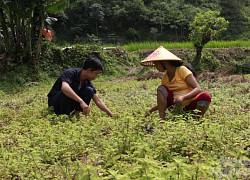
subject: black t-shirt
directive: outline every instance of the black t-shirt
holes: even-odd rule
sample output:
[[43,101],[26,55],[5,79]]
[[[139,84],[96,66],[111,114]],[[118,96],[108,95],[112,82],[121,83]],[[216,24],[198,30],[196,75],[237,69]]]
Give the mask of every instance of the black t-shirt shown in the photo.
[[70,69],[66,69],[58,78],[54,84],[52,88],[48,94],[48,95],[46,96],[51,97],[55,95],[60,91],[61,91],[62,82],[64,82],[68,83],[73,90],[76,94],[79,94],[80,90],[85,86],[89,86],[93,88],[94,89],[94,93],[96,93],[95,87],[94,86],[91,81],[87,80],[86,80],[82,83],[80,83],[80,80],[81,68],[68,68]]

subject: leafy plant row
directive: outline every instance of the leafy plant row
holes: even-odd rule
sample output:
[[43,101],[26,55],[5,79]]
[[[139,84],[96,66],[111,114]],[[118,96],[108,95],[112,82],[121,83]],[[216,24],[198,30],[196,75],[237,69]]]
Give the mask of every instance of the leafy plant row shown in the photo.
[[[209,111],[204,118],[199,118],[190,114],[180,114],[176,111],[168,112],[168,117],[166,121],[160,121],[156,112],[149,117],[144,116],[145,111],[156,103],[156,88],[161,79],[153,79],[145,81],[114,79],[104,81],[100,80],[95,82],[98,93],[115,114],[114,118],[109,118],[92,103],[90,116],[70,119],[66,116],[56,116],[47,109],[47,100],[46,96],[53,82],[48,83],[34,84],[29,87],[24,87],[22,91],[11,95],[1,90],[0,101],[0,140],[1,144],[0,157],[0,178],[5,179],[249,179],[250,146],[249,142],[250,130],[249,111],[250,104],[249,77],[232,76],[230,80],[226,78],[215,78],[201,82],[201,87],[212,94],[212,103]],[[149,132],[145,129],[148,125],[152,128]]]

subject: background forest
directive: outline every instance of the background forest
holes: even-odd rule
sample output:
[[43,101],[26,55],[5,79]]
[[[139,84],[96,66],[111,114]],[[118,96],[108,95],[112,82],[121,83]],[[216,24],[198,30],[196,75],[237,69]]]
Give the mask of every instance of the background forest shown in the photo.
[[17,0],[13,1],[5,0],[0,0],[0,28],[1,32],[0,41],[0,63],[4,65],[12,64],[17,65],[30,63],[36,66],[39,62],[42,49],[43,39],[44,33],[51,31],[53,34],[52,42],[58,45],[91,43],[120,45],[124,45],[129,42],[148,41],[184,42],[193,41],[197,53],[195,62],[199,62],[202,49],[207,42],[211,40],[249,40],[250,35],[250,4],[249,0],[197,0],[191,1],[185,0],[145,1],[140,0],[122,1],[118,0],[112,1],[101,0],[97,1],[83,0],[37,0],[30,2],[23,0]]
[[125,43],[128,41],[155,41],[159,40],[174,41],[187,41],[189,33],[189,25],[193,20],[195,15],[200,12],[204,12],[210,10],[216,10],[221,12],[221,16],[229,21],[229,26],[227,31],[221,35],[218,39],[225,40],[246,39],[250,38],[250,0],[164,0],[131,0],[127,1],[117,0],[110,1],[104,0],[95,1],[89,0],[79,0],[75,1],[71,1],[71,5],[61,14],[51,14],[49,15],[58,18],[58,21],[52,25],[52,27],[55,33],[55,42],[89,42],[99,40],[108,43]]
[[[54,42],[61,43],[65,43],[94,42],[98,41],[108,43],[118,43],[123,44],[129,41],[155,41],[159,40],[174,41],[187,41],[189,33],[189,26],[197,13],[205,12],[209,10],[215,11],[219,11],[221,16],[225,18],[229,23],[228,30],[217,38],[221,40],[250,39],[250,21],[250,4],[249,0],[164,0],[131,0],[127,1],[117,0],[100,0],[96,1],[88,0],[70,0],[66,1],[58,0],[38,0],[33,2],[29,9],[35,9],[37,14],[42,10],[44,11],[44,20],[47,17],[52,17],[45,22],[45,26],[49,27],[54,33]],[[16,19],[30,13],[25,1],[20,0],[16,1],[7,1],[1,0],[2,8],[6,10],[15,12],[9,19],[10,23],[14,23]],[[22,27],[22,24],[16,25]],[[4,8],[7,4],[8,8]],[[4,11],[1,15],[4,16]]]

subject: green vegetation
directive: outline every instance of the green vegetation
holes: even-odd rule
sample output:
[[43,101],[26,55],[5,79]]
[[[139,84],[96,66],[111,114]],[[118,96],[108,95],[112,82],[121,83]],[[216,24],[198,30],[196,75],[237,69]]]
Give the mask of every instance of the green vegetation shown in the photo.
[[[163,41],[155,42],[151,42],[147,41],[149,42],[135,42],[129,43],[123,46],[122,47],[128,51],[136,51],[143,50],[156,49],[161,45],[168,49],[194,49],[194,47],[192,43],[190,42],[169,42]],[[212,41],[208,42],[205,46],[205,48],[225,48],[242,47],[249,48],[250,46],[250,41],[238,40],[234,40],[236,41]]]
[[[75,1],[61,0],[35,0],[29,3],[23,0],[0,0],[0,66],[27,64],[35,66],[39,63],[41,52],[41,47],[44,41],[51,41],[57,45],[94,43],[101,44],[116,44],[123,45],[132,42],[157,42],[161,41],[174,42],[186,42],[191,40],[198,50],[197,60],[201,58],[201,50],[206,43],[211,40],[249,40],[249,16],[250,8],[248,0],[222,2],[221,0],[205,1],[198,1],[176,0],[166,1],[158,0],[150,1],[136,0],[124,1],[120,0],[112,1],[106,1],[100,0],[97,2],[89,0],[79,0]],[[46,37],[50,31],[50,38]],[[193,45],[186,45],[191,48]]]
[[63,15],[60,14],[52,15],[58,18],[58,23],[54,23],[51,27],[55,33],[55,37],[54,41],[62,43],[67,42],[77,43],[96,42],[98,41],[106,43],[123,43],[139,41],[159,41],[163,40],[170,41],[188,41],[189,27],[197,13],[204,13],[210,10],[213,11],[220,11],[221,16],[229,21],[229,25],[228,30],[219,38],[225,40],[233,40],[240,39],[249,40],[249,13],[250,11],[249,0],[243,0],[239,1],[235,0],[228,1],[214,0],[210,1],[200,0],[193,1],[187,0],[173,0],[169,1],[155,0],[132,0],[128,1],[116,0],[111,1],[99,0],[98,2],[89,0],[79,0],[75,1],[70,1],[69,7],[65,10]]
[[194,60],[194,64],[200,64],[202,53],[202,51],[205,45],[210,41],[218,37],[222,32],[226,31],[229,23],[225,18],[221,17],[220,16],[220,12],[218,11],[211,11],[210,9],[210,11],[199,13],[194,17],[194,21],[190,23],[190,31],[189,38],[190,40],[193,44],[196,50],[196,55]]
[[[155,79],[144,81],[114,79],[104,81],[96,80],[95,84],[99,94],[103,100],[116,114],[114,118],[109,118],[91,103],[91,112],[88,117],[82,116],[78,119],[70,119],[66,116],[56,116],[47,109],[47,100],[46,95],[54,81],[30,83],[14,94],[10,93],[11,89],[0,89],[0,135],[1,141],[0,162],[1,166],[0,175],[1,179],[249,179],[249,166],[250,156],[249,149],[250,123],[249,119],[250,115],[250,87],[249,78],[241,76],[236,76],[212,78],[208,76],[200,83],[204,90],[211,92],[213,101],[208,112],[204,118],[198,119],[188,114],[181,115],[168,112],[168,121],[160,121],[156,112],[149,117],[144,117],[145,110],[155,104],[156,88],[161,79]],[[149,124],[154,128],[151,132],[146,132],[145,127]]]
[[[212,94],[212,103],[209,110],[203,119],[187,113],[181,114],[178,107],[168,113],[168,121],[161,121],[156,112],[149,117],[144,117],[145,111],[156,103],[156,87],[160,84],[161,79],[150,79],[151,76],[146,76],[151,68],[143,68],[137,64],[148,54],[149,50],[131,51],[125,51],[122,47],[106,49],[97,44],[76,44],[67,48],[63,48],[51,43],[45,43],[42,47],[42,52],[41,58],[36,68],[21,66],[13,68],[1,68],[0,81],[0,179],[7,179],[201,179],[249,179],[250,145],[249,139],[250,125],[250,74],[248,49],[241,48],[215,49],[206,49],[201,60],[199,80],[203,90],[208,91]],[[114,118],[109,118],[92,103],[89,117],[82,116],[78,119],[65,116],[56,116],[47,107],[47,94],[58,74],[64,69],[70,67],[81,67],[82,63],[90,53],[99,56],[105,67],[105,73],[98,79],[94,83],[101,98],[115,114]],[[192,50],[171,49],[185,59],[192,61],[193,57]],[[146,129],[149,124],[151,128],[148,132]],[[138,82],[135,78],[142,79]]]
[[[0,179],[7,179],[198,179],[250,179],[249,171],[250,157],[250,108],[249,7],[249,1],[189,1],[179,0],[163,1],[159,0],[149,1],[136,0],[126,1],[98,1],[98,3],[88,0],[69,1],[65,0],[37,0],[28,2],[21,0],[0,0],[0,144]],[[216,40],[231,40],[238,39],[246,41],[209,41],[205,46],[198,69],[200,74],[201,87],[212,94],[212,103],[208,112],[204,118],[186,113],[180,115],[178,107],[168,113],[168,121],[161,121],[156,113],[146,118],[145,111],[156,103],[156,89],[161,79],[153,79],[138,81],[134,79],[146,74],[150,68],[138,67],[139,62],[151,51],[162,45],[190,63],[194,62],[193,43],[187,42],[190,31],[190,26],[197,14],[201,15],[210,11],[219,10],[222,17],[229,21],[228,29]],[[104,102],[117,114],[111,119],[91,103],[91,113],[88,117],[82,116],[78,119],[55,115],[47,107],[47,94],[56,78],[63,69],[71,67],[81,67],[83,62],[90,55],[96,55],[103,61],[105,72],[95,83],[98,93]],[[54,35],[52,43],[42,39],[42,31],[44,27],[52,30]],[[109,46],[126,44],[117,48],[103,48],[105,43]],[[220,52],[210,48],[229,48]],[[199,30],[192,35],[197,38],[197,32],[204,32]],[[223,30],[224,26],[218,28],[216,32]],[[231,75],[238,73],[243,75]],[[201,27],[196,25],[192,28]]]
[[208,42],[205,46],[205,48],[229,48],[236,47],[249,48],[250,46],[250,41],[238,40],[234,40],[236,41],[212,41]]
[[122,47],[128,51],[135,51],[144,50],[148,50],[152,49],[152,50],[156,49],[160,46],[162,45],[163,46],[167,49],[174,49],[189,48],[189,49],[193,48],[193,46],[191,42],[169,42],[163,41],[155,42],[151,42],[147,41],[149,42],[135,42],[129,43],[123,46]]
[[35,65],[40,58],[43,32],[47,27],[47,26],[53,22],[51,17],[48,17],[48,13],[58,13],[68,6],[68,0],[36,0],[28,2],[27,1],[19,0],[10,1],[6,0],[1,0],[0,3],[0,54],[4,54],[7,56],[3,65],[11,63],[14,64],[27,64],[27,63]]

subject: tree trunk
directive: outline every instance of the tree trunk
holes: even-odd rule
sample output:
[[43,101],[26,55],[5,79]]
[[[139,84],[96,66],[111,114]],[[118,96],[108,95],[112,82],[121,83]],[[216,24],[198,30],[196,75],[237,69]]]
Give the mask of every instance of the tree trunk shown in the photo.
[[36,66],[38,61],[40,57],[41,49],[42,37],[42,33],[44,25],[44,20],[42,17],[41,26],[39,29],[39,34],[37,44],[37,48],[35,53],[35,57],[33,57],[33,62],[31,63],[35,66]]
[[98,37],[99,36],[98,29],[98,23],[96,21],[96,36]]
[[6,22],[4,16],[3,10],[4,9],[0,8],[0,20],[2,27],[4,39],[5,46],[8,52],[9,48],[10,50],[10,46],[11,42],[10,44],[10,39],[8,31],[8,27],[6,26]]
[[194,60],[194,64],[196,65],[200,64],[201,57],[202,55],[202,51],[203,47],[201,46],[197,47],[196,48],[196,55]]
[[35,57],[33,57],[32,62],[33,65],[36,66],[38,61],[40,57],[41,51],[42,38],[42,34],[44,26],[44,19],[45,21],[44,13],[43,9],[39,9],[42,7],[38,7],[38,17],[39,21],[37,22],[39,22],[38,29],[38,39],[36,43],[36,48],[34,54],[35,52]]

